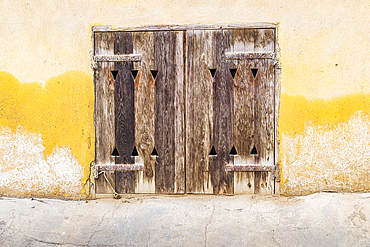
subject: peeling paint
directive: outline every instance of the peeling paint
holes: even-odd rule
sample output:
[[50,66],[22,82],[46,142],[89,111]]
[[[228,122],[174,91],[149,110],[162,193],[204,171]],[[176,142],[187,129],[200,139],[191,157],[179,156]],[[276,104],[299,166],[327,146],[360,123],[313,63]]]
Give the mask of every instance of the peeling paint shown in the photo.
[[18,127],[14,133],[7,127],[2,126],[0,129],[0,171],[1,175],[0,184],[0,193],[9,196],[39,196],[43,197],[53,195],[59,195],[68,198],[76,198],[81,197],[80,193],[81,187],[81,180],[84,176],[82,167],[69,148],[65,147],[55,147],[49,155],[45,156],[45,148],[40,134],[27,131],[22,127]]
[[292,136],[286,133],[282,133],[281,160],[283,165],[281,170],[282,174],[282,193],[290,195],[296,195],[307,194],[322,191],[370,191],[370,116],[362,111],[358,111],[352,115],[347,122],[338,124],[333,127],[329,125],[318,126],[309,121],[305,123],[303,132]]
[[[17,196],[24,195],[40,195],[52,197],[78,198],[88,196],[88,187],[84,186],[89,176],[90,163],[94,160],[95,150],[95,138],[93,120],[94,98],[92,76],[82,72],[71,71],[48,80],[44,86],[39,83],[21,83],[10,73],[0,72],[0,103],[1,149],[0,153],[2,182],[0,182],[0,194]],[[79,186],[75,182],[78,176]],[[75,166],[79,166],[78,170]]]

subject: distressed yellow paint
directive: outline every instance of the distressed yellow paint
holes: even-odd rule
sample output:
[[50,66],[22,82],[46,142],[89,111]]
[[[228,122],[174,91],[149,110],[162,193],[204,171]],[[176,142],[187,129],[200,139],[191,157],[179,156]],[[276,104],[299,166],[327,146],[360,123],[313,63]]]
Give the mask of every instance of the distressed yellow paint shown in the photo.
[[287,133],[290,135],[294,135],[302,132],[306,122],[311,121],[314,125],[319,126],[327,125],[333,127],[339,123],[347,122],[351,116],[356,112],[360,110],[366,113],[370,114],[370,94],[353,94],[335,98],[328,100],[317,99],[315,100],[309,100],[302,96],[289,96],[286,94],[282,94],[280,102],[279,125],[280,139],[282,133]]
[[334,191],[364,191],[370,190],[370,148],[370,120],[369,116],[370,110],[370,95],[366,94],[349,95],[328,100],[309,100],[301,96],[289,96],[283,93],[281,101],[279,124],[280,142],[280,157],[281,189],[284,194],[304,194],[327,190]]
[[[9,127],[14,134],[19,126],[32,133],[37,133],[41,134],[42,140],[42,144],[45,148],[45,156],[51,155],[54,149],[65,147],[69,149],[82,167],[84,176],[81,179],[81,196],[86,196],[86,191],[82,188],[89,176],[89,165],[94,159],[94,127],[93,123],[94,97],[92,75],[77,71],[71,71],[48,80],[44,87],[41,83],[26,83],[22,84],[11,74],[4,72],[0,72],[0,126],[4,126]],[[13,168],[6,166],[1,168],[5,171]]]

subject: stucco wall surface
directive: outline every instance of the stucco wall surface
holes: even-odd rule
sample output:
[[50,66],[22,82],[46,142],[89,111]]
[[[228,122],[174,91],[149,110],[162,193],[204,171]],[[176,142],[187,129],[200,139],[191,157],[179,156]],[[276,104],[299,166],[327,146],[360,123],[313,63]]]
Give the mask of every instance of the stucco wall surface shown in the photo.
[[93,113],[94,106],[93,79],[90,58],[92,48],[91,27],[95,25],[109,25],[113,27],[135,27],[145,25],[176,24],[222,24],[266,22],[278,24],[278,37],[281,59],[281,99],[279,123],[281,192],[285,194],[305,194],[323,190],[344,191],[362,191],[370,189],[370,180],[368,175],[370,151],[369,147],[370,52],[370,14],[370,5],[369,1],[320,0],[291,2],[267,0],[253,1],[244,0],[166,1],[162,0],[148,1],[141,0],[133,1],[92,0],[88,1],[0,0],[1,23],[0,28],[0,125],[0,193],[4,195],[79,198],[88,196],[86,182],[88,178],[90,162],[94,160],[94,136]]

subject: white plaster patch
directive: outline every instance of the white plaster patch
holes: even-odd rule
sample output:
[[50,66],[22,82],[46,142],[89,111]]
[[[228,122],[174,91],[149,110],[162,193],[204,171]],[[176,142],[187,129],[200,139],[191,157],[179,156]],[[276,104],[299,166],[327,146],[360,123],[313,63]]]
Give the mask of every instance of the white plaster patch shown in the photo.
[[361,191],[370,189],[370,121],[369,116],[360,111],[354,114],[347,123],[341,123],[331,129],[329,126],[318,126],[314,125],[310,122],[305,125],[304,132],[293,137],[283,133],[281,149],[282,153],[282,177],[284,184],[283,190],[289,194],[305,194],[313,192],[329,190],[334,191]]
[[0,191],[10,191],[19,195],[35,195],[50,196],[54,193],[67,193],[71,196],[78,196],[82,187],[83,170],[77,159],[74,157],[69,148],[63,147],[56,147],[51,154],[45,157],[43,142],[40,134],[28,132],[20,126],[14,134],[8,127],[0,126]]

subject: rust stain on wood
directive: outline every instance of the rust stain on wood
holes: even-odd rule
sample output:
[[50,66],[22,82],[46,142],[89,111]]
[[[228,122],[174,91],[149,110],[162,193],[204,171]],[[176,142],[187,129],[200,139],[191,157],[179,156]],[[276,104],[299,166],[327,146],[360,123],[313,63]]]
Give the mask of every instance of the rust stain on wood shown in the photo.
[[230,53],[226,53],[226,59],[233,60],[253,59],[271,59],[275,58],[275,53],[273,52],[268,52],[264,53],[260,52],[233,52],[235,53],[228,52]]
[[273,171],[274,166],[272,165],[262,165],[254,164],[235,164],[233,165],[227,165],[225,169],[227,170],[225,171],[237,171],[242,172],[247,171],[245,172],[254,171]]
[[99,171],[139,171],[143,170],[143,165],[141,164],[118,164],[116,165],[105,165],[101,166],[97,165],[96,167],[98,170]]
[[140,62],[142,59],[142,54],[126,54],[122,55],[98,55],[94,56],[94,61],[97,62]]

